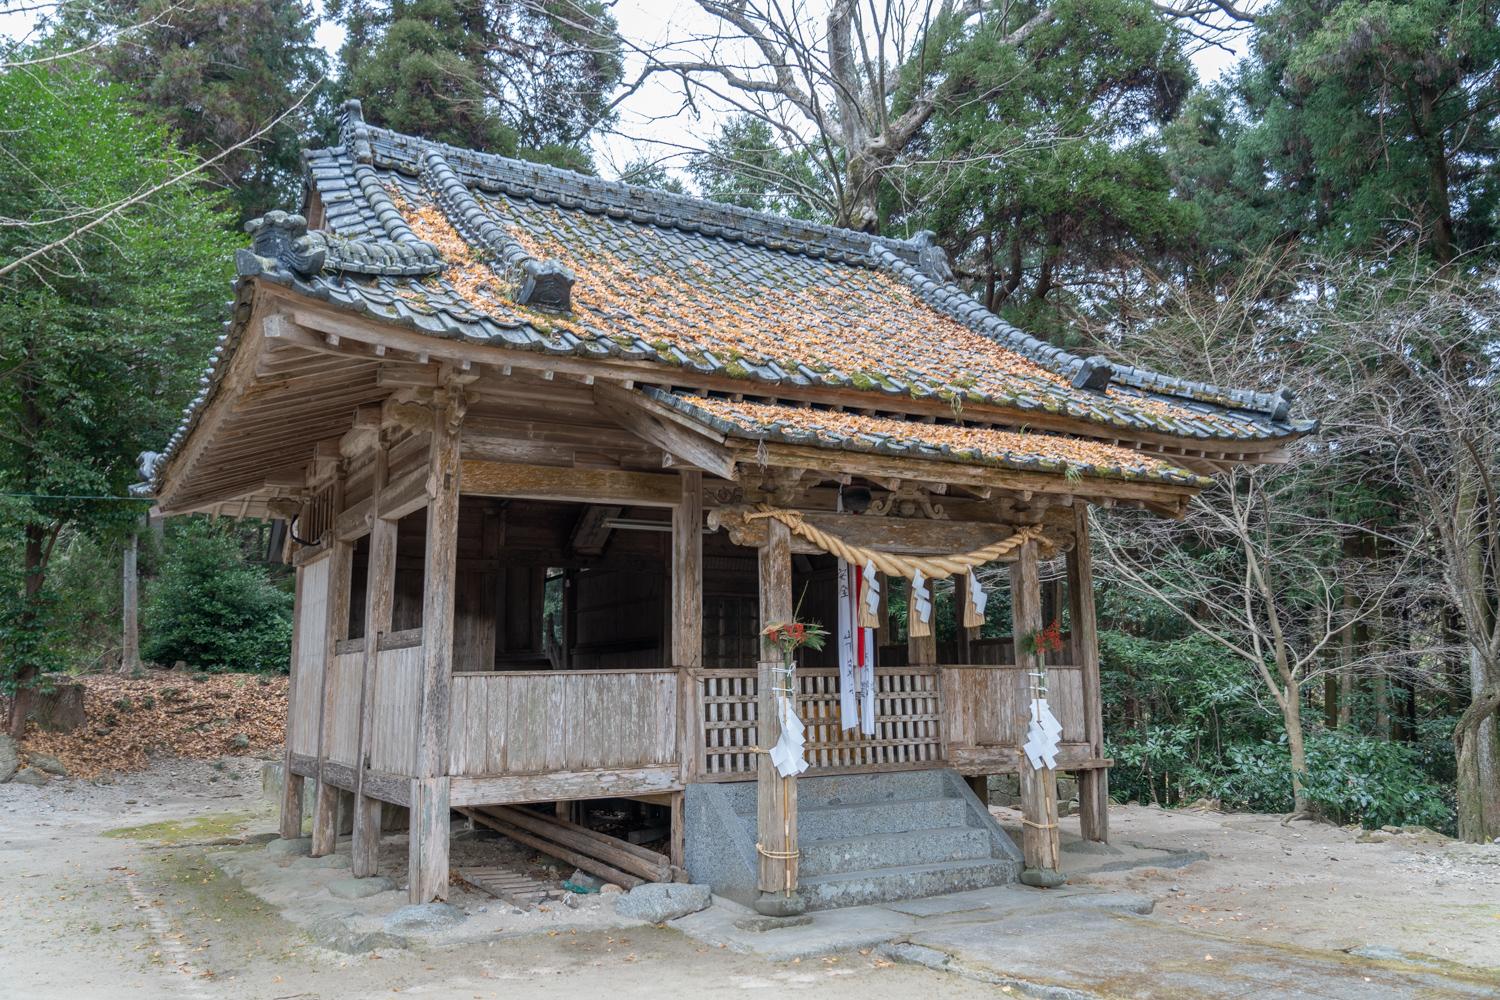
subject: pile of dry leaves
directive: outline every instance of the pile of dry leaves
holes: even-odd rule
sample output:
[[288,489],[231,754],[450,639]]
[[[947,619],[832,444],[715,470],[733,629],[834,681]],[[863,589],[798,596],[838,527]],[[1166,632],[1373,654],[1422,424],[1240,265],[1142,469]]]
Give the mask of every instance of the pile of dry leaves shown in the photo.
[[22,745],[26,751],[54,754],[62,760],[71,775],[91,778],[107,772],[145,769],[148,753],[162,753],[188,759],[211,759],[226,755],[253,755],[279,748],[284,739],[288,678],[246,674],[192,675],[173,672],[136,679],[108,676],[88,676],[77,679],[85,686],[86,723],[71,733],[41,732],[32,725]]

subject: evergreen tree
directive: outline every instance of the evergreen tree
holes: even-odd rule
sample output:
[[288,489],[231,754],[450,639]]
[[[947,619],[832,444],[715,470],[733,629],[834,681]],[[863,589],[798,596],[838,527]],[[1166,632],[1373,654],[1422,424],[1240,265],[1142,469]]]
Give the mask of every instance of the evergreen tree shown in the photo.
[[457,145],[509,155],[525,155],[578,169],[587,169],[591,162],[580,144],[609,117],[609,97],[621,78],[620,42],[605,4],[588,0],[564,0],[548,4],[472,0],[333,0],[328,10],[346,26],[348,36],[341,52],[347,96],[359,98],[373,120],[393,129]]
[[76,42],[101,37],[124,26],[139,26],[113,35],[96,53],[107,77],[124,85],[133,96],[156,111],[192,151],[206,157],[238,145],[295,107],[269,134],[216,162],[211,176],[226,189],[241,218],[253,218],[272,208],[296,202],[301,182],[300,149],[327,118],[322,83],[327,59],[314,40],[317,19],[308,3],[297,0],[107,0],[87,5],[63,5],[62,34]]
[[1190,209],[1172,199],[1159,148],[1159,128],[1176,114],[1194,79],[1178,34],[1146,0],[1064,0],[1053,4],[1054,18],[1018,45],[1004,41],[984,23],[956,40],[941,58],[945,85],[936,111],[912,150],[911,167],[899,180],[898,220],[909,229],[933,229],[988,308],[1014,313],[1041,335],[1054,320],[1057,310],[1115,296],[1122,273],[1129,281],[1144,263],[1153,263],[1187,237],[1197,225]]
[[1195,131],[1175,138],[1174,170],[1190,197],[1210,189],[1237,202],[1219,201],[1219,212],[1206,213],[1210,244],[1259,246],[1277,240],[1329,253],[1381,253],[1402,242],[1416,242],[1441,266],[1496,239],[1496,157],[1500,142],[1500,103],[1495,96],[1500,64],[1500,25],[1495,4],[1437,0],[1363,2],[1318,0],[1283,0],[1258,18],[1253,47],[1231,86],[1215,96],[1220,112],[1195,122]]

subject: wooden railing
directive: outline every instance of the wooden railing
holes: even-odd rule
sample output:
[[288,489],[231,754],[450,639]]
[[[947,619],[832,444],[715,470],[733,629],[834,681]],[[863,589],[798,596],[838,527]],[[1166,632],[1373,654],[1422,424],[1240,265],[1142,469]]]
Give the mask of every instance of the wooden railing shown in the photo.
[[324,728],[328,760],[353,767],[358,754],[359,724],[365,655],[362,648],[336,654],[331,661],[324,708]]
[[[838,670],[829,668],[802,668],[797,671],[799,712],[807,728],[805,756],[810,766],[807,774],[889,770],[942,764],[944,758],[938,669],[934,667],[889,667],[876,670],[876,734],[868,736],[841,728]],[[744,780],[755,773],[757,677],[754,669],[693,670],[693,703],[688,710],[702,734],[694,753],[694,780]]]
[[315,757],[319,754],[319,733],[328,616],[329,560],[324,558],[304,565],[299,571],[299,587],[296,630],[298,638],[292,670],[292,684],[288,739],[292,754]]
[[416,767],[416,743],[420,726],[420,705],[423,651],[420,644],[393,646],[383,640],[377,652],[369,745],[370,766],[374,771],[397,775],[413,775]]
[[[1023,669],[1008,665],[950,665],[941,668],[947,740],[950,744],[968,746],[1019,746],[1024,740],[1027,706],[1029,702],[1029,678]],[[1084,740],[1084,728],[1081,667],[1066,665],[1049,665],[1047,669],[1047,698],[1053,713],[1063,727],[1062,742]]]
[[454,674],[450,705],[450,775],[457,776],[517,775],[668,766],[679,763],[678,672],[674,669],[636,670],[521,671]]

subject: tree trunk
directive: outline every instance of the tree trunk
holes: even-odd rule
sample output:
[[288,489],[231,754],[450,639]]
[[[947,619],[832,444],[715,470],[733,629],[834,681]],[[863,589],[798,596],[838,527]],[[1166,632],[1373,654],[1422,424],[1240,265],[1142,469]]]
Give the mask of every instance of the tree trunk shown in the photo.
[[1459,838],[1468,842],[1485,843],[1500,838],[1500,734],[1497,730],[1497,711],[1500,707],[1500,683],[1485,683],[1485,663],[1477,650],[1471,650],[1470,663],[1472,703],[1460,717],[1455,730],[1457,822]]
[[[24,602],[18,625],[23,635],[28,632],[37,624],[38,610],[36,605],[45,580],[45,565],[48,548],[48,531],[40,525],[28,523],[24,532]],[[27,659],[14,667],[14,691],[11,701],[7,730],[13,739],[20,740],[23,736],[32,698],[31,688],[38,675],[38,669],[34,661]]]
[[1305,788],[1305,778],[1307,771],[1304,737],[1301,719],[1301,686],[1294,681],[1286,686],[1282,707],[1283,717],[1287,735],[1291,764],[1294,804],[1293,812],[1299,814],[1310,814],[1310,807]]

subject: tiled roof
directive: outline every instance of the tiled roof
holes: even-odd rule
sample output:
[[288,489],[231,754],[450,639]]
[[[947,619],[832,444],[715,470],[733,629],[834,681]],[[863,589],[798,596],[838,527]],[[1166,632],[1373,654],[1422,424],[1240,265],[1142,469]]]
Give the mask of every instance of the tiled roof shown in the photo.
[[[897,410],[907,398],[942,399],[958,409],[970,404],[1069,417],[1099,437],[1148,432],[1187,439],[1184,446],[1236,451],[1235,443],[1284,439],[1308,432],[1316,423],[1291,419],[1288,395],[1215,387],[1075,355],[1028,336],[984,309],[951,279],[945,256],[927,234],[898,241],[769,215],[422,140],[366,125],[353,101],[346,111],[339,146],[304,153],[309,187],[322,207],[326,227],[309,232],[302,217],[273,213],[250,225],[254,245],[236,258],[241,278],[275,282],[332,305],[436,336],[554,354],[630,359],[662,367],[662,384],[691,384],[699,374],[743,378],[751,394],[773,395],[775,386],[852,388],[870,393],[872,409]],[[216,381],[214,365],[174,442],[181,440]]]
[[642,392],[724,435],[738,438],[933,459],[1076,476],[1157,482],[1202,487],[1208,480],[1166,462],[1122,446],[1054,434],[1011,431],[946,423],[929,423],[825,409],[673,393],[647,388]]

